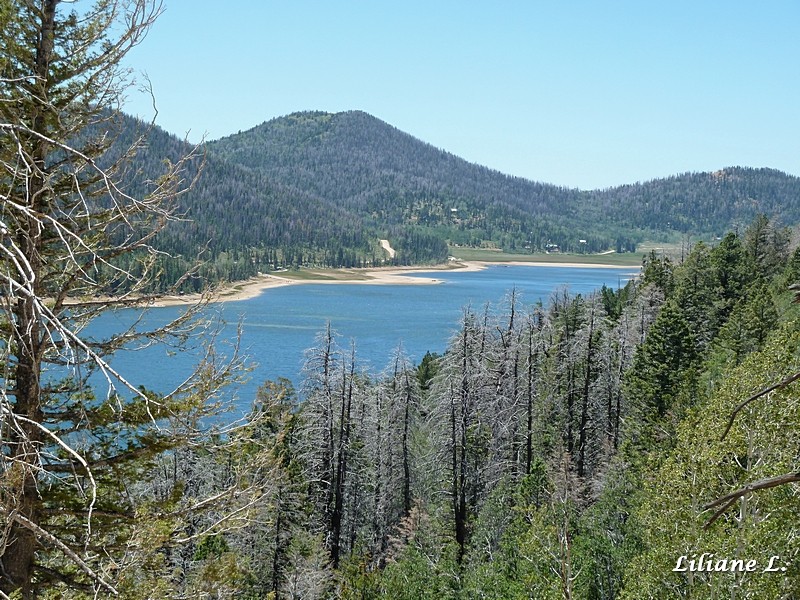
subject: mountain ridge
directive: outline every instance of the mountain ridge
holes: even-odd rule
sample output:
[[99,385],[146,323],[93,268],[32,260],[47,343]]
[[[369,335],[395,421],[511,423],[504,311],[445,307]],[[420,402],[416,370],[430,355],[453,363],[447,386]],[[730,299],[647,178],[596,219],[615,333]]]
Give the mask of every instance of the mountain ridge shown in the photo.
[[583,193],[601,193],[621,188],[643,185],[654,182],[695,175],[721,175],[728,171],[742,169],[760,171],[771,171],[797,180],[798,176],[779,169],[768,167],[757,167],[742,165],[728,165],[712,171],[704,170],[690,170],[624,183],[594,188],[583,188],[566,184],[559,184],[530,178],[484,165],[478,162],[468,160],[444,148],[439,147],[433,144],[402,130],[395,126],[361,109],[346,110],[332,113],[320,110],[311,110],[295,111],[285,115],[273,117],[247,129],[221,136],[212,140],[208,140],[206,144],[213,145],[259,130],[263,130],[273,123],[309,115],[320,115],[328,118],[350,115],[356,115],[372,122],[386,127],[437,152],[488,172],[497,174],[507,177],[549,187]]
[[[250,129],[205,143],[206,167],[195,188],[181,200],[193,222],[174,227],[161,238],[168,252],[185,255],[205,244],[209,261],[205,276],[212,279],[242,279],[259,272],[294,266],[354,267],[386,264],[387,258],[378,241],[387,238],[398,252],[391,264],[439,263],[447,258],[447,245],[488,246],[511,252],[540,252],[557,247],[566,252],[632,251],[644,239],[711,238],[747,224],[760,212],[789,226],[800,222],[800,179],[772,168],[728,167],[711,172],[693,172],[590,191],[533,181],[476,164],[418,139],[363,111],[303,111],[265,121]],[[140,160],[147,165],[176,155],[184,147],[174,136],[156,127]]]

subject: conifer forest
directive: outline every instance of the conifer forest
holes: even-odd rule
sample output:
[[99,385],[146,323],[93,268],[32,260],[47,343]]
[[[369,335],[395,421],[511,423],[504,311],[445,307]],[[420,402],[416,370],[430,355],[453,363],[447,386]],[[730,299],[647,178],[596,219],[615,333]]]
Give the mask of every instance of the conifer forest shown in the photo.
[[[121,112],[129,80],[122,61],[157,21],[162,6],[149,0],[104,0],[93,4],[51,0],[0,0],[0,599],[469,599],[500,599],[799,598],[800,594],[800,311],[800,254],[791,225],[800,221],[797,178],[767,169],[734,168],[585,193],[512,178],[438,151],[360,112],[299,113],[197,148]],[[231,418],[232,386],[247,373],[245,350],[218,347],[211,313],[212,285],[284,268],[435,264],[445,262],[449,246],[483,246],[502,251],[632,252],[645,239],[689,236],[695,240],[680,257],[654,251],[644,255],[640,275],[623,286],[575,296],[562,289],[545,302],[529,303],[512,288],[490,305],[464,307],[445,351],[412,363],[400,345],[378,373],[358,362],[358,340],[343,340],[333,324],[323,328],[305,355],[300,381],[263,381],[242,418]],[[148,389],[111,366],[118,350],[164,344],[178,352],[199,338],[204,351],[174,391]],[[173,321],[147,328],[144,321],[100,340],[86,331],[98,315],[188,290],[200,297]],[[377,241],[391,238],[399,254],[387,260]]]

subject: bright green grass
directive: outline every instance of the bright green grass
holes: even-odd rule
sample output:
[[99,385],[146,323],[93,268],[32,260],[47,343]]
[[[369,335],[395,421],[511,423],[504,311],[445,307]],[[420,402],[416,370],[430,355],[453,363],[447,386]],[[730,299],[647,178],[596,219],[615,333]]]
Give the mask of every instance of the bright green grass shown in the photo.
[[641,266],[644,254],[639,252],[620,254],[615,253],[603,254],[569,254],[565,253],[549,254],[540,253],[528,254],[515,254],[479,248],[451,247],[450,251],[451,255],[460,260],[469,261],[498,262],[509,262],[513,261],[526,262],[547,262],[556,264],[566,263],[604,264],[623,266]]

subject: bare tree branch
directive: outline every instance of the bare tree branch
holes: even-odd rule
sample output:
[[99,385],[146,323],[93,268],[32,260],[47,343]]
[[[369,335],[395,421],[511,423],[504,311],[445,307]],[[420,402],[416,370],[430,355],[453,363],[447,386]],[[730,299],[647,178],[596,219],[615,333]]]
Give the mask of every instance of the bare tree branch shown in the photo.
[[[163,9],[159,0],[104,0],[78,13],[64,0],[10,3],[3,12],[3,32],[0,43],[4,77],[0,77],[0,529],[0,594],[32,597],[35,577],[48,576],[36,567],[55,548],[66,558],[47,565],[55,584],[81,586],[91,580],[115,594],[115,586],[98,575],[114,544],[125,546],[124,534],[105,522],[116,512],[130,514],[139,509],[125,479],[147,467],[153,456],[178,447],[190,447],[207,438],[202,420],[223,402],[221,388],[242,366],[237,343],[225,358],[208,342],[197,366],[173,391],[162,396],[142,389],[111,364],[109,357],[118,349],[164,342],[182,347],[192,336],[212,333],[210,319],[199,319],[210,298],[209,294],[165,326],[144,328],[142,314],[126,329],[98,341],[86,335],[86,326],[104,310],[152,299],[148,287],[158,275],[158,260],[166,254],[154,246],[157,234],[171,222],[184,219],[177,201],[199,177],[200,148],[163,163],[161,173],[131,173],[130,160],[145,146],[147,133],[113,129],[127,87],[134,82],[120,60],[140,42]],[[56,572],[70,562],[79,568],[67,567],[69,577],[59,578]],[[65,502],[69,505],[62,514],[48,510]],[[94,515],[101,503],[103,520]]]
[[13,512],[9,515],[9,519],[17,522],[34,532],[56,547],[67,556],[85,573],[91,578],[96,581],[114,595],[118,595],[118,591],[108,582],[98,574],[70,548],[55,536],[38,525],[17,512]]
[[798,372],[766,388],[749,397],[737,406],[732,412],[726,427],[720,439],[724,440],[731,428],[738,413],[752,402],[773,391],[783,389],[800,378],[800,372]]
[[750,483],[739,489],[715,500],[703,506],[701,510],[706,511],[716,507],[722,505],[705,524],[703,528],[707,529],[738,499],[749,493],[760,490],[767,489],[791,483],[800,481],[800,472],[794,472]]

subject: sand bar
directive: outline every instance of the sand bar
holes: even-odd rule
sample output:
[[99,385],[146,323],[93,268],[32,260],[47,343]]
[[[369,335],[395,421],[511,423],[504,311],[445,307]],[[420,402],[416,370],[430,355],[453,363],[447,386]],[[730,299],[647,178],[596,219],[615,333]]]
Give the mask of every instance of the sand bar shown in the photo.
[[[506,262],[460,261],[455,263],[433,267],[410,267],[400,268],[394,267],[321,271],[311,271],[317,278],[300,279],[273,274],[262,274],[254,278],[225,285],[219,289],[212,302],[224,302],[248,300],[258,296],[266,290],[273,288],[292,285],[317,284],[411,285],[435,285],[443,281],[434,277],[407,277],[408,274],[435,273],[445,271],[473,272],[482,270],[490,266],[522,266],[620,269],[629,271],[638,270],[635,266],[570,262],[569,263],[512,261]],[[188,294],[180,296],[165,296],[149,304],[156,307],[189,305],[196,302],[201,298],[198,294]]]

